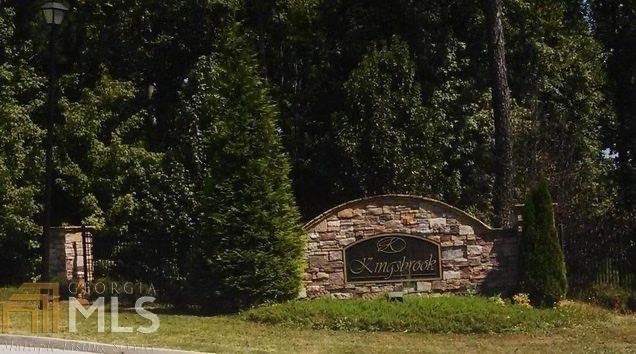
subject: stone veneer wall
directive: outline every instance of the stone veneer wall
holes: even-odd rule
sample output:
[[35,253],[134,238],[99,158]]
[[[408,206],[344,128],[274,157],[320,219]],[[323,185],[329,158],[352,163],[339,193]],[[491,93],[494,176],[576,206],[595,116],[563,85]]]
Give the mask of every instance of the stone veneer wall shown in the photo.
[[[51,228],[50,256],[49,273],[52,278],[64,277],[69,280],[73,278],[73,266],[77,255],[77,272],[79,278],[83,278],[84,272],[82,226],[65,226],[63,227],[55,227]],[[92,254],[92,250],[87,250],[87,254]],[[75,243],[76,250],[72,247]]]
[[[516,283],[517,240],[513,233],[494,229],[464,212],[447,204],[428,198],[403,195],[385,195],[351,201],[329,210],[308,223],[304,227],[307,237],[305,284],[300,296],[312,298],[326,296],[340,298],[377,296],[385,292],[402,291],[409,293],[431,293],[476,291],[484,293],[498,292],[507,293],[513,290]],[[409,282],[397,281],[393,283],[345,284],[344,277],[343,248],[351,242],[385,233],[403,233],[421,236],[440,244],[442,260],[442,280]]]

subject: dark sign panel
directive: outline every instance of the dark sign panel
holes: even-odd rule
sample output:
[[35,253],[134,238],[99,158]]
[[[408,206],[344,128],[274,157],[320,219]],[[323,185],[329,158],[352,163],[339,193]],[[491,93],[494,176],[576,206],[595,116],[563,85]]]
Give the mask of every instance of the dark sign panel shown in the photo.
[[440,248],[438,244],[420,237],[406,234],[385,234],[358,241],[346,247],[344,251],[345,271],[345,282],[385,282],[405,280],[428,280],[441,278]]

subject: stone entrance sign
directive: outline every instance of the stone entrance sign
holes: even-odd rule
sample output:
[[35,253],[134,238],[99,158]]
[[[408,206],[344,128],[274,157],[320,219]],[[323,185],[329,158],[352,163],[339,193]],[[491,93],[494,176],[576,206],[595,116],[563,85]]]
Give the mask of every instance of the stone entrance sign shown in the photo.
[[445,203],[429,198],[406,195],[384,195],[354,200],[334,207],[304,225],[307,241],[305,264],[304,285],[300,295],[312,298],[326,296],[338,298],[379,296],[385,293],[396,291],[411,293],[431,293],[476,291],[490,293],[508,293],[514,290],[516,275],[517,239],[512,232],[493,228],[463,211]]
[[360,282],[390,282],[398,280],[435,280],[441,278],[441,258],[439,244],[421,237],[405,234],[387,234],[360,240],[345,247],[344,252],[345,283]]

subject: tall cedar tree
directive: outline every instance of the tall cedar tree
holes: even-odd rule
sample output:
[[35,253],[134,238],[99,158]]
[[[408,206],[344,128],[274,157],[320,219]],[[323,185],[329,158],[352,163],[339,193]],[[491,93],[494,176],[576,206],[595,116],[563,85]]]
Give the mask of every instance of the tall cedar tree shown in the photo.
[[206,168],[201,202],[202,234],[194,246],[191,262],[192,270],[189,278],[195,294],[194,301],[208,311],[231,310],[264,302],[291,299],[298,294],[300,283],[301,258],[304,245],[297,211],[288,176],[290,169],[287,156],[283,153],[277,125],[278,112],[270,99],[266,85],[259,76],[256,62],[250,49],[234,33],[230,32],[216,55],[202,57],[189,79],[189,89],[192,95],[186,103],[187,113],[199,132]]
[[507,78],[504,35],[502,23],[502,0],[484,0],[484,6],[488,21],[490,59],[492,87],[492,102],[494,111],[495,129],[495,176],[493,201],[494,213],[494,222],[496,226],[508,226],[513,199],[513,173],[512,128],[510,106],[510,95]]
[[521,283],[522,291],[529,293],[532,304],[540,306],[551,306],[565,296],[567,289],[566,269],[563,255],[555,225],[553,204],[546,179],[542,178],[537,185],[530,193],[527,199],[524,210],[524,224],[520,244],[520,259]]

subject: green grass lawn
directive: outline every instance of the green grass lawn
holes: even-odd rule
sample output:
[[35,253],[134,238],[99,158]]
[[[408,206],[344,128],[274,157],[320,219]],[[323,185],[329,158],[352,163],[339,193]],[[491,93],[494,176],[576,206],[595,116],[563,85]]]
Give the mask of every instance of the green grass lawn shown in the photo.
[[[575,304],[563,315],[571,319],[567,321],[555,321],[555,315],[547,312],[564,313],[560,310],[542,310],[536,315],[522,315],[526,320],[523,329],[506,333],[463,334],[459,333],[366,332],[352,327],[344,330],[312,329],[312,325],[303,324],[298,321],[270,321],[278,324],[252,322],[271,317],[271,313],[285,314],[284,318],[298,311],[300,315],[315,318],[329,318],[329,308],[339,311],[352,307],[357,314],[360,307],[368,306],[368,315],[385,305],[370,301],[350,302],[342,301],[334,305],[321,300],[312,305],[307,302],[294,302],[284,305],[262,307],[236,315],[210,316],[181,315],[158,311],[161,323],[159,330],[152,334],[110,332],[110,313],[106,317],[106,333],[98,333],[96,316],[78,322],[78,333],[68,333],[68,305],[62,304],[60,333],[39,335],[130,345],[164,347],[215,352],[306,352],[310,353],[327,352],[481,352],[486,353],[535,352],[628,352],[636,347],[636,318],[632,315],[619,315],[585,305]],[[453,298],[452,304],[465,306],[459,308],[454,319],[446,317],[453,313],[451,306],[433,302],[427,314],[431,321],[445,321],[450,324],[472,312],[476,304],[469,298]],[[120,312],[119,326],[147,326],[151,322],[132,312]],[[394,313],[405,314],[411,320],[418,316],[408,314],[413,311],[422,311],[423,304],[407,302],[403,304],[388,304],[399,310]],[[29,334],[28,318],[16,314],[12,319],[11,333]],[[475,318],[475,322],[496,322],[502,320],[498,310],[492,318],[484,317]],[[537,319],[552,324],[543,326],[528,326]],[[391,315],[377,313],[379,317],[391,318]],[[495,323],[486,326],[496,328],[501,326]],[[256,319],[256,314],[266,317]]]

